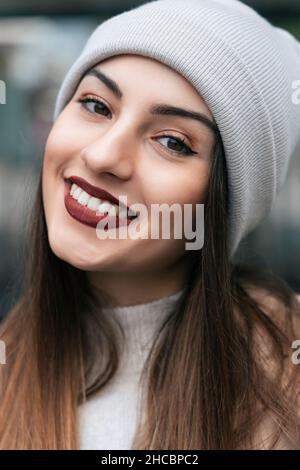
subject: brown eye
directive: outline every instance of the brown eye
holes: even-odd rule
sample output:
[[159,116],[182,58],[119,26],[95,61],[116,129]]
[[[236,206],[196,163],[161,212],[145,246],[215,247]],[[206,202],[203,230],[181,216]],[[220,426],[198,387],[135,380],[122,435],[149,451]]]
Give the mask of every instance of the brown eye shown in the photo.
[[[167,147],[168,151],[169,150],[173,153],[184,155],[190,155],[195,154],[198,152],[194,152],[187,144],[185,144],[184,140],[178,137],[172,136],[174,135],[169,135],[163,134],[163,135],[157,138],[156,140],[162,139],[163,138],[167,140],[169,139],[173,140],[173,143],[171,143],[172,148]],[[184,149],[184,152],[180,151],[180,149]]]
[[104,114],[107,112],[111,114],[108,108],[102,101],[95,98],[86,97],[77,101],[81,103],[82,107],[89,112],[93,114]]

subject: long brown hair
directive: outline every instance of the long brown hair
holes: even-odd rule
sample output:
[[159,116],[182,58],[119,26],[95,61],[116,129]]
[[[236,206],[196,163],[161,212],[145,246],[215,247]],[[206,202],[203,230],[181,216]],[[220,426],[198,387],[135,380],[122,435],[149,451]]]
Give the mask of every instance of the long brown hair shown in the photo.
[[[205,207],[205,242],[202,250],[190,252],[191,268],[186,290],[177,307],[162,325],[147,359],[141,380],[144,397],[139,423],[132,449],[176,450],[256,448],[255,435],[259,424],[268,414],[274,424],[274,441],[268,443],[270,449],[282,434],[291,441],[294,448],[300,448],[300,425],[296,395],[299,383],[297,367],[291,361],[291,342],[297,338],[294,321],[300,313],[295,294],[285,281],[266,271],[251,270],[245,266],[232,263],[228,255],[228,192],[226,166],[222,142],[216,138],[211,174]],[[118,369],[122,328],[101,311],[101,301],[88,284],[85,273],[55,256],[49,245],[42,198],[42,179],[40,174],[35,200],[28,226],[24,254],[24,278],[21,297],[0,324],[0,338],[6,342],[7,360],[0,370],[0,449],[75,449],[79,447],[79,432],[77,422],[77,406],[107,384]]]

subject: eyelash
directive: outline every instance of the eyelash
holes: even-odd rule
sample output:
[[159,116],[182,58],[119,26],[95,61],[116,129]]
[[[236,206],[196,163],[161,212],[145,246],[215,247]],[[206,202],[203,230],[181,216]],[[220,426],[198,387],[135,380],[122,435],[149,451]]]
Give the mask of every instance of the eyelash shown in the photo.
[[[93,97],[86,97],[84,98],[78,100],[78,101],[84,109],[85,110],[90,113],[95,114],[94,112],[89,110],[85,105],[87,103],[93,102],[94,103],[102,106],[108,110],[109,111],[108,107],[104,104],[104,102],[100,100]],[[168,137],[175,140],[176,141],[184,147],[186,151],[185,155],[189,156],[190,155],[196,154],[198,152],[194,152],[187,144],[186,145],[184,139],[179,138],[179,137],[167,134],[162,134],[161,136],[157,138],[157,140],[163,137]],[[166,149],[171,153],[177,155],[184,155],[177,151],[173,151],[169,149]]]

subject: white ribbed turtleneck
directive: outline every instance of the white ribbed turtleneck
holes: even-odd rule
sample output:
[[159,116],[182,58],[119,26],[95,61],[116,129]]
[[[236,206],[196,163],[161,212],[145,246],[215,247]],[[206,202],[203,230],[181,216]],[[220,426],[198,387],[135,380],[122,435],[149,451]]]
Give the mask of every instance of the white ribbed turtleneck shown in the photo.
[[140,401],[140,390],[139,381],[142,369],[158,328],[164,319],[175,307],[186,287],[174,294],[148,303],[127,306],[111,307],[105,307],[106,311],[116,316],[123,327],[126,336],[125,347],[117,373],[107,385],[78,408],[79,416],[80,449],[105,450],[130,450],[137,423],[137,414]]

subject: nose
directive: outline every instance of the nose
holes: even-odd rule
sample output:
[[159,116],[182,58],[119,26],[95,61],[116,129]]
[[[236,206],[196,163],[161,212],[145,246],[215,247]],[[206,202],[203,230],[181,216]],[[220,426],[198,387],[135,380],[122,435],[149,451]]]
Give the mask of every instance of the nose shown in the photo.
[[113,124],[99,135],[98,130],[95,131],[97,135],[92,134],[88,144],[81,150],[81,157],[88,168],[93,172],[98,173],[109,173],[124,179],[129,179],[134,171],[135,159],[134,157],[137,152],[137,142],[132,123],[120,122]]

